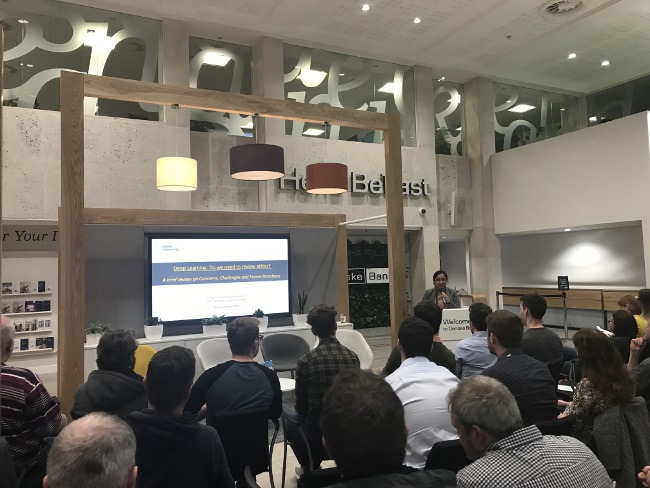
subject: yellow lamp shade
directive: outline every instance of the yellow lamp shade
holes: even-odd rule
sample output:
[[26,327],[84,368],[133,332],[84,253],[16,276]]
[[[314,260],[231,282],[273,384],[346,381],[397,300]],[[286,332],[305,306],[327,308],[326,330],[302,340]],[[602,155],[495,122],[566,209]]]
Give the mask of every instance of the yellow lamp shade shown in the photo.
[[194,159],[174,156],[176,157],[166,157],[158,158],[156,162],[157,176],[157,189],[167,191],[193,191],[197,189],[197,161]]
[[347,170],[347,166],[340,163],[323,162],[323,163],[310,164],[306,168],[306,192],[313,194],[339,194],[348,191]]

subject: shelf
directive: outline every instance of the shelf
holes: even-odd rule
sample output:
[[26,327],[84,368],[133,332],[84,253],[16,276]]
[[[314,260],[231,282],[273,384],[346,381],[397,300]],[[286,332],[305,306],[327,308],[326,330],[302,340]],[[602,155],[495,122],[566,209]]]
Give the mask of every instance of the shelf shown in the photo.
[[13,351],[12,355],[18,355],[37,354],[53,352],[54,352],[54,348],[44,348],[40,349],[18,350]]
[[44,315],[48,314],[51,315],[53,311],[48,311],[29,312],[15,313],[7,313],[3,315],[10,316],[17,316],[38,315]]
[[53,292],[35,292],[31,293],[25,293],[5,294],[0,295],[3,297],[8,297],[29,296],[51,296]]
[[31,331],[16,331],[15,333],[16,335],[35,334],[39,333],[52,332],[52,328],[42,328],[44,329],[39,329]]

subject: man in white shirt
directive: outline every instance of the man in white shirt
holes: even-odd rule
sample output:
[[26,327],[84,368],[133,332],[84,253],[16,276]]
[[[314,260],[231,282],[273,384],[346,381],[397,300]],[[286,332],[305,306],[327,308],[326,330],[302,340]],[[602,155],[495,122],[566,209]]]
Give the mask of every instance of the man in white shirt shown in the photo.
[[446,397],[449,391],[455,388],[459,382],[458,378],[446,369],[429,361],[428,355],[432,345],[432,329],[428,323],[418,318],[407,318],[401,325],[398,334],[398,347],[402,362],[400,367],[385,379],[399,397],[405,411],[405,422],[408,429],[408,436],[404,464],[419,469],[424,467],[431,447],[438,442],[457,438],[457,433],[450,420],[447,409]]

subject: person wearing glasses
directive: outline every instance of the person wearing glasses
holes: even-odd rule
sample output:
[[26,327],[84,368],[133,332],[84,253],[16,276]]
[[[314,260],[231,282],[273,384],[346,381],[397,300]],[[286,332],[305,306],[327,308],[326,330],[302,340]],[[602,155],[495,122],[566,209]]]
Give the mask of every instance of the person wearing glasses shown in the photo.
[[423,295],[422,300],[433,300],[441,309],[448,308],[461,308],[461,303],[456,290],[452,289],[447,286],[448,280],[448,276],[446,272],[442,270],[437,270],[433,276],[434,288],[427,289]]

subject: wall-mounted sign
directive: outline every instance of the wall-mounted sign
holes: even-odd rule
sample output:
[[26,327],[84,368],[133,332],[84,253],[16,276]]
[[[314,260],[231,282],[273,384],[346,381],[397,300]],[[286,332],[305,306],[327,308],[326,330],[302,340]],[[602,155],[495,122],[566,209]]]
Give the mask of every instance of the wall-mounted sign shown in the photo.
[[56,251],[58,247],[57,237],[58,233],[58,229],[56,224],[46,225],[15,225],[11,224],[2,226],[2,247],[3,251]]
[[348,270],[348,284],[365,284],[365,268],[352,268]]
[[350,268],[348,271],[348,284],[378,284],[389,283],[389,268]]
[[[349,187],[351,193],[356,193],[385,194],[385,176],[380,174],[378,179],[370,179],[361,173],[350,172]],[[306,191],[306,186],[305,177],[298,175],[295,168],[290,172],[278,181],[280,190],[287,190],[296,191],[300,189]],[[410,196],[431,196],[430,184],[423,179],[419,181],[407,181],[402,183],[402,194]]]
[[566,291],[570,289],[569,279],[568,276],[559,276],[557,277],[558,283],[558,290],[561,291]]

